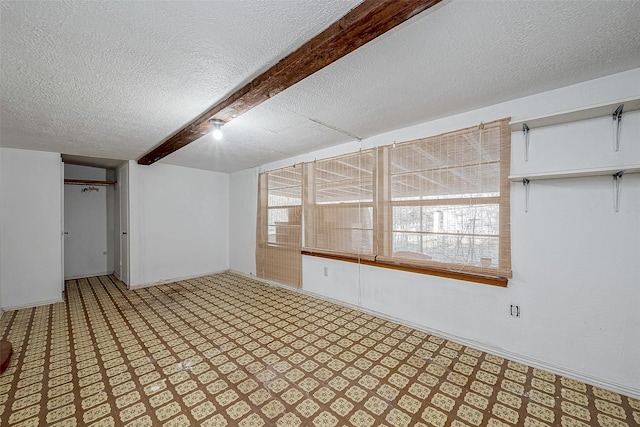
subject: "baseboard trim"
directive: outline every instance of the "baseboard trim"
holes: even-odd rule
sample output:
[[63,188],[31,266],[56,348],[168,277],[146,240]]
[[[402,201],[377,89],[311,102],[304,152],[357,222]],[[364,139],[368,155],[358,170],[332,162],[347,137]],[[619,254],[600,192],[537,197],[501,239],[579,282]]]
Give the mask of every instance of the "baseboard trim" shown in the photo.
[[226,270],[221,270],[214,272],[206,273],[190,276],[181,277],[177,278],[164,280],[145,284],[135,285],[130,285],[129,290],[141,289],[143,288],[160,285],[182,281],[187,280],[209,276],[228,272],[231,270],[225,269]]
[[594,386],[602,388],[640,400],[640,390],[569,369],[546,362],[494,347],[472,340],[399,318],[380,312],[315,293],[301,288],[297,288],[257,277],[252,274],[248,274],[229,269],[230,273],[256,280],[270,286],[278,287],[317,298],[366,313],[434,335],[498,356],[536,368],[540,369]]
[[4,307],[2,308],[5,312],[18,310],[27,308],[31,308],[41,306],[59,303],[64,302],[64,300],[62,297],[58,299],[47,300],[31,303],[19,305]]

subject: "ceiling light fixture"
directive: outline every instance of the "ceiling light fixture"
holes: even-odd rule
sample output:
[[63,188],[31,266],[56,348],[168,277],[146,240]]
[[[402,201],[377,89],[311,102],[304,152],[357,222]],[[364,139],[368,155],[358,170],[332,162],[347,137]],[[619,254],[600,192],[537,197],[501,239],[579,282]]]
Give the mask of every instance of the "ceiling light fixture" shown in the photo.
[[210,120],[210,124],[213,126],[213,130],[212,135],[214,140],[218,141],[222,139],[223,135],[223,134],[221,130],[222,126],[226,123],[223,120],[214,118]]

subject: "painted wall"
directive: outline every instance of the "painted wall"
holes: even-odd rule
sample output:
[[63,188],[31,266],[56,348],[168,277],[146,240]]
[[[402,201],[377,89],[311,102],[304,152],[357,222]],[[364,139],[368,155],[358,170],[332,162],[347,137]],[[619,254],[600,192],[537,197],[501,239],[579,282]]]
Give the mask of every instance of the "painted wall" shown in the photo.
[[[107,240],[107,270],[111,275],[115,270],[116,256],[119,239],[115,217],[119,215],[118,207],[116,203],[116,197],[117,189],[115,185],[111,185],[106,187],[105,186],[106,198],[106,203],[107,213],[106,224],[107,228],[106,232]],[[106,170],[106,179],[110,181],[115,181],[115,170]]]
[[103,168],[93,167],[78,165],[64,163],[64,175],[65,179],[73,179],[96,180],[107,180],[107,170]]
[[[251,169],[238,172],[230,175],[230,187],[229,208],[231,213],[229,227],[232,237],[229,248],[230,256],[230,269],[248,274],[255,275],[256,271],[255,256],[257,197],[258,174],[257,170]],[[253,246],[248,242],[252,242]]]
[[[303,290],[384,314],[474,346],[631,395],[640,396],[640,342],[636,326],[640,324],[640,264],[637,257],[640,252],[640,174],[624,175],[620,212],[613,212],[613,179],[607,176],[531,182],[529,213],[524,213],[524,193],[521,183],[512,183],[512,254],[513,276],[507,288],[503,288],[303,256]],[[429,122],[263,166],[267,170],[377,146],[429,136],[509,116],[514,120],[559,112],[632,97],[640,97],[640,68],[627,72]],[[512,174],[640,163],[640,112],[625,114],[620,152],[613,153],[611,119],[606,118],[568,124],[532,131],[530,161],[524,164],[522,132],[512,133]],[[231,174],[231,269],[247,274],[255,274],[254,248],[256,215],[254,207],[257,194],[256,169]],[[522,318],[514,318],[509,315],[509,304],[521,305]],[[328,267],[328,277],[323,276],[323,267]]]
[[131,160],[129,164],[130,196],[130,223],[129,227],[130,245],[130,286],[135,287],[176,279],[218,272],[229,268],[229,176],[226,174],[163,164],[155,164],[151,166],[141,166]]
[[[0,318],[1,318],[4,312],[3,308],[2,299],[2,262],[0,261]],[[3,178],[2,175],[2,156],[3,150],[0,149],[0,198],[2,195],[1,191]],[[3,217],[2,209],[0,207],[0,238],[2,237],[1,233],[2,229]],[[2,259],[2,246],[0,243],[0,260]],[[0,201],[1,204],[1,198]]]
[[0,281],[2,285],[2,304],[5,309],[44,304],[60,301],[62,296],[61,209],[62,193],[62,172],[60,154],[5,148],[0,148],[0,251],[2,255],[0,259]]
[[[87,277],[114,273],[115,246],[115,228],[114,217],[115,213],[114,186],[86,186],[65,184],[64,191],[64,220],[66,234],[65,239],[64,267],[65,278]],[[96,180],[102,180],[113,179],[113,172],[105,169],[92,167],[64,164],[65,178]],[[90,187],[97,188],[97,191],[82,191]]]

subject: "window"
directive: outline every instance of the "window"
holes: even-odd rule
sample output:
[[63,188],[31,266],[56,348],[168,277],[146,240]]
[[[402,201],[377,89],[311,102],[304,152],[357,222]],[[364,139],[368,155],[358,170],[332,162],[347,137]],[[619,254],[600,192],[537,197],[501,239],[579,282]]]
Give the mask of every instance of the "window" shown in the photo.
[[373,217],[374,213],[374,169],[375,151],[369,150],[334,158],[322,160],[306,164],[306,175],[305,188],[309,189],[304,208],[305,226],[305,248],[316,251],[325,251],[358,256],[368,256],[372,258],[375,254]]
[[302,167],[299,165],[270,172],[260,173],[259,178],[257,241],[256,256],[257,276],[263,278],[297,286],[301,286],[301,256],[300,252],[302,244],[301,238],[302,218]]
[[[291,181],[281,181],[278,188],[269,186],[268,227],[268,243],[280,243],[277,224],[299,225],[300,221],[291,223],[290,215],[299,215],[301,193],[303,194],[304,254],[325,256],[387,267],[404,269],[504,286],[511,275],[509,197],[510,139],[509,118],[496,121],[432,137],[386,146],[304,164],[304,181],[292,194]],[[272,194],[283,198],[285,187],[290,198],[280,204],[272,200]],[[299,179],[302,174],[297,170],[292,173]]]
[[509,188],[508,181],[510,133],[507,119],[441,135],[381,148],[379,154],[385,158],[385,178],[380,184],[386,187],[382,194],[388,195],[388,199],[379,203],[391,219],[382,224],[387,239],[382,246],[379,259],[429,266],[451,270],[509,277],[511,273],[510,267],[509,208]]

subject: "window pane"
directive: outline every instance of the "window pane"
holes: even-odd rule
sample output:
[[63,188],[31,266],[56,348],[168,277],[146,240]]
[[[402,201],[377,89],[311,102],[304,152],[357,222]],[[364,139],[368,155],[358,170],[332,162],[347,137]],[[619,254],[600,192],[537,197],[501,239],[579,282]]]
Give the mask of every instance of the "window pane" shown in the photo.
[[[395,257],[430,260],[448,263],[458,263],[481,266],[481,258],[491,258],[494,268],[497,264],[499,251],[499,206],[495,204],[479,204],[475,205],[396,206],[393,207],[393,252]],[[429,258],[419,257],[414,254],[422,254]]]
[[374,175],[376,154],[373,149],[314,162],[310,165],[313,189],[305,211],[308,229],[305,234],[305,244],[308,248],[325,250],[350,254],[373,254],[374,248],[373,218],[374,184]]
[[348,155],[316,162],[315,168],[316,204],[343,202],[373,202],[373,170],[374,154],[372,150]]
[[277,222],[288,222],[289,218],[289,210],[285,208],[286,209],[275,209],[271,208],[268,212],[268,223],[269,225],[273,225]]
[[301,286],[301,235],[302,167],[299,165],[274,171],[259,174],[258,214],[256,236],[256,272],[258,277],[290,284],[296,286]]
[[269,173],[268,186],[268,206],[288,206],[301,204],[301,188],[302,166],[283,169]]
[[499,231],[499,204],[478,204],[476,205],[445,205],[423,206],[393,206],[393,230],[429,232],[436,232],[463,234],[483,235],[487,234],[498,235]]
[[318,248],[351,253],[372,253],[373,249],[373,207],[359,207],[356,205],[349,205],[335,204],[333,205],[322,205],[317,207],[317,214],[318,222],[323,225],[318,230],[316,238],[316,247]]
[[393,232],[393,239],[394,257],[408,259],[439,262],[450,264],[460,264],[487,267],[497,267],[499,260],[499,236],[481,236],[450,235],[438,233],[434,234],[403,232]]
[[268,208],[268,243],[290,244],[291,245],[300,244],[300,219],[299,215],[301,211],[300,207],[291,207],[287,208]]
[[500,140],[498,127],[481,131],[471,130],[461,133],[453,133],[397,145],[392,151],[391,170],[392,200],[413,200],[446,197],[460,197],[495,196],[499,195],[500,186]]

